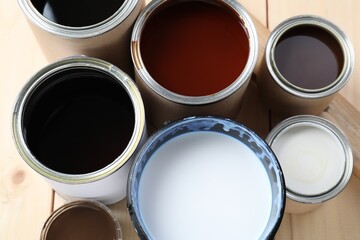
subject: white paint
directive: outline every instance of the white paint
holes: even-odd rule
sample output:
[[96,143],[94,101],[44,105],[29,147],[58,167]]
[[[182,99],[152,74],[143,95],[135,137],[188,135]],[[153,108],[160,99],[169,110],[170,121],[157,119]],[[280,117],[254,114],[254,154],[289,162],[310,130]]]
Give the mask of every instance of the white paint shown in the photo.
[[299,124],[282,131],[274,140],[271,146],[277,156],[282,168],[285,178],[286,188],[298,194],[312,196],[327,192],[333,188],[340,180],[344,172],[345,164],[345,154],[340,141],[331,131],[321,125],[317,126],[312,124]]
[[158,149],[150,159],[145,167],[140,181],[139,194],[139,204],[144,222],[153,239],[160,240],[195,240],[204,239],[208,240],[231,239],[259,239],[266,226],[269,219],[272,203],[270,180],[264,167],[257,157],[246,145],[235,139],[220,133],[210,132],[192,132],[173,138]]

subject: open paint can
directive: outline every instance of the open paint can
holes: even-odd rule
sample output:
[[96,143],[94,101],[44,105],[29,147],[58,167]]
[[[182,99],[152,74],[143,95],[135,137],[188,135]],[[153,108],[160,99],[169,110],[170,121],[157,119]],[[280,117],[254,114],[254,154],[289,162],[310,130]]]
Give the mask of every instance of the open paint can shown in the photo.
[[135,153],[146,137],[145,112],[140,94],[131,78],[112,64],[99,59],[84,57],[72,57],[57,62],[47,66],[35,74],[24,87],[20,93],[14,109],[13,118],[13,135],[16,146],[24,161],[37,172],[46,178],[52,187],[62,196],[68,199],[75,199],[79,198],[92,199],[108,204],[116,202],[126,197],[126,183],[130,167]]
[[285,206],[285,188],[282,171],[274,154],[268,145],[252,131],[240,124],[227,119],[216,117],[190,117],[169,124],[150,137],[138,153],[130,171],[128,183],[128,208],[134,225],[140,239],[172,240],[225,239],[272,239],[281,223]]
[[117,0],[119,1],[107,0],[100,1],[94,0],[81,1],[65,0],[18,0],[20,6],[24,14],[27,18],[35,36],[44,54],[50,62],[56,61],[65,57],[81,54],[106,60],[116,65],[128,74],[133,75],[133,68],[129,46],[133,25],[137,17],[145,4],[145,0]]
[[315,16],[301,15],[289,19],[279,24],[271,33],[267,43],[258,78],[258,87],[265,102],[271,110],[284,115],[288,115],[308,114],[317,115],[324,111],[338,91],[342,89],[349,80],[354,68],[354,50],[349,40],[342,30],[332,23],[322,18]]
[[79,201],[69,202],[56,210],[52,213],[45,223],[41,232],[40,240],[64,240],[68,239],[85,240],[122,240],[122,234],[119,222],[112,214],[109,208],[99,202],[93,201],[87,201],[81,200]]
[[278,124],[269,134],[266,140],[274,151],[280,163],[285,177],[287,202],[286,208],[286,212],[293,213],[301,213],[313,210],[320,205],[338,195],[346,186],[351,176],[353,167],[353,157],[350,144],[345,135],[333,124],[327,120],[319,117],[307,115],[301,115],[289,118]]
[[257,60],[258,52],[258,40],[254,24],[248,14],[238,1],[224,0],[207,1],[197,0],[182,0],[178,1],[160,0],[154,0],[149,3],[142,12],[136,22],[133,30],[131,48],[132,57],[135,67],[135,80],[143,96],[148,119],[157,129],[167,122],[195,115],[218,115],[231,118],[235,118],[239,112],[242,98],[248,84]]

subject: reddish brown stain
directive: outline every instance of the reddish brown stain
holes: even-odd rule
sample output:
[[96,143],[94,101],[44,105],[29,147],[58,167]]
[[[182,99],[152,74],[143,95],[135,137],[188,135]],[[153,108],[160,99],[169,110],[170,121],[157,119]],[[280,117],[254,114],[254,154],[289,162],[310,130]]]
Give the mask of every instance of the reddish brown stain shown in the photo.
[[173,92],[188,96],[200,96],[211,95],[224,89],[237,79],[245,67],[249,53],[249,40],[240,19],[236,13],[225,6],[220,5],[216,1],[208,2],[196,1],[181,1],[165,4],[153,13],[145,25],[140,40],[140,46],[141,56],[146,68],[150,74],[160,85]]

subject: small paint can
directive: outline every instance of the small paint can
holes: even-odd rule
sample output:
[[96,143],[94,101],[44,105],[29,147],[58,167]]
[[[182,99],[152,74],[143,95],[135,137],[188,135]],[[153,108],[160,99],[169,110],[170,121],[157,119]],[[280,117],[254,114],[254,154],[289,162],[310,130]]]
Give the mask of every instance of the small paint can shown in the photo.
[[257,79],[262,98],[271,110],[284,115],[291,115],[306,114],[317,115],[324,111],[339,90],[341,90],[348,81],[354,69],[354,50],[351,43],[343,31],[338,27],[329,21],[317,16],[307,15],[300,15],[286,20],[278,25],[271,33],[266,45],[265,53],[261,65],[259,75]]
[[308,115],[298,115],[284,120],[273,128],[266,139],[279,160],[281,166],[285,177],[286,187],[287,205],[285,211],[291,213],[301,213],[310,211],[338,195],[346,186],[352,174],[353,164],[353,157],[351,147],[349,141],[339,128],[324,118]]
[[91,240],[101,239],[108,240],[122,240],[122,233],[119,221],[114,217],[109,208],[97,201],[83,200],[76,201],[67,203],[53,212],[46,221],[41,232],[40,240],[60,240],[64,239]]
[[254,25],[246,10],[236,1],[226,0],[204,1],[198,0],[182,1],[154,0],[149,3],[139,16],[133,29],[131,51],[133,62],[135,66],[135,79],[144,99],[148,119],[157,129],[167,122],[195,115],[219,115],[225,117],[234,118],[239,112],[242,97],[248,84],[257,60],[258,52],[258,39]]
[[114,1],[110,0],[100,1],[93,0],[89,1],[80,1],[64,0],[60,1],[50,0],[18,0],[18,2],[46,58],[51,62],[67,57],[80,54],[103,59],[114,64],[131,76],[133,75],[133,68],[129,46],[133,25],[138,15],[145,5],[145,0],[126,0]]
[[282,219],[285,206],[285,188],[282,172],[275,155],[267,144],[251,130],[240,124],[231,120],[218,117],[190,117],[170,123],[150,137],[139,152],[131,168],[128,181],[128,207],[132,221],[140,239],[174,240],[181,239],[195,240],[200,239],[273,239]]
[[129,76],[113,65],[100,59],[85,57],[71,57],[51,64],[36,73],[23,88],[18,97],[13,114],[13,135],[16,146],[20,154],[26,163],[37,172],[42,175],[59,194],[68,199],[93,199],[106,204],[117,202],[126,196],[126,182],[133,156],[146,137],[145,112],[140,94],[134,82]]

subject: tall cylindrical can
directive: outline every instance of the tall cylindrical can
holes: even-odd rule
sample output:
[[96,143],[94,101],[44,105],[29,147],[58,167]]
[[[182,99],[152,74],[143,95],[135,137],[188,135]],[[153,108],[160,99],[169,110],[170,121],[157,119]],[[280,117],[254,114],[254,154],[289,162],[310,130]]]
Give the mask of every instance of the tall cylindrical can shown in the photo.
[[22,0],[18,0],[20,6],[29,23],[34,34],[37,39],[42,50],[47,59],[52,62],[68,56],[76,55],[80,54],[103,59],[116,65],[128,74],[133,75],[133,66],[131,62],[131,58],[129,44],[133,25],[138,15],[145,5],[145,0],[101,1],[60,1]]
[[258,87],[265,102],[271,110],[284,115],[311,114],[317,115],[321,113],[329,104],[339,90],[341,90],[348,81],[352,73],[354,66],[354,51],[351,43],[343,31],[338,27],[327,20],[317,16],[307,15],[300,15],[286,20],[278,25],[271,33],[267,43],[258,78]]
[[207,1],[192,0],[188,1],[180,1],[156,0],[149,3],[142,12],[136,22],[133,30],[131,51],[135,69],[135,79],[144,99],[148,120],[157,128],[161,126],[166,122],[194,115],[216,115],[233,118],[238,114],[241,104],[241,100],[248,84],[257,60],[258,52],[258,40],[254,24],[245,9],[236,1],[225,0]]
[[35,74],[24,87],[20,93],[14,109],[13,118],[13,135],[16,146],[20,154],[26,163],[48,181],[54,190],[67,199],[93,199],[108,204],[116,202],[126,197],[126,185],[129,169],[135,153],[146,137],[145,113],[141,97],[133,81],[129,76],[113,65],[100,59],[85,57],[70,57],[54,63],[44,68]]

